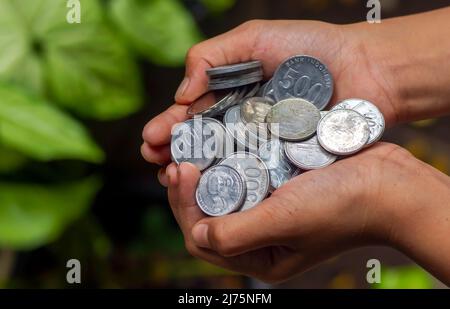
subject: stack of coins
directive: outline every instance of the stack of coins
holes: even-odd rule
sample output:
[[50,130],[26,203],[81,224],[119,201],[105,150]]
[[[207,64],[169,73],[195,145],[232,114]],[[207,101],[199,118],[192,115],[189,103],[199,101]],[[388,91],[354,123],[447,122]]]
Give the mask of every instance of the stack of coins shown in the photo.
[[260,85],[263,75],[261,63],[256,61],[208,69],[206,73],[210,78],[208,86],[211,91],[202,96],[190,106],[187,112],[193,118],[175,126],[172,132],[171,149],[172,158],[176,163],[191,162],[203,172],[196,191],[197,204],[206,215],[221,216],[237,211],[243,211],[256,206],[272,192],[294,177],[308,171],[327,167],[339,158],[354,154],[378,141],[384,132],[385,123],[383,115],[375,105],[364,99],[347,99],[338,103],[329,111],[325,111],[333,94],[334,82],[331,74],[321,61],[310,56],[298,55],[287,59],[278,68],[271,79]]
[[261,81],[263,78],[263,74],[262,65],[260,61],[253,61],[249,62],[237,64],[218,67],[207,69],[206,72],[209,77],[208,90],[214,90],[227,89],[234,88],[247,85]]

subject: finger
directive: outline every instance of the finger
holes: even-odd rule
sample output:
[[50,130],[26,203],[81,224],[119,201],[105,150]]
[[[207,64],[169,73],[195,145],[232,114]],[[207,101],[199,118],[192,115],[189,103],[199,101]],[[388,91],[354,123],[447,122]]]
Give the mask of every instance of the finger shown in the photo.
[[171,159],[170,154],[170,148],[168,145],[160,146],[150,146],[148,143],[144,142],[141,146],[141,153],[144,159],[148,162],[157,164],[162,165],[169,163]]
[[196,45],[189,50],[186,59],[186,68],[185,77],[179,87],[175,96],[175,102],[182,104],[187,104],[192,102],[207,91],[208,78],[205,72],[206,69],[217,66],[258,59],[252,59],[255,44],[262,22],[252,22],[248,22],[226,33],[205,41]]
[[170,143],[171,133],[172,127],[176,124],[185,121],[190,117],[186,113],[188,107],[182,105],[174,104],[165,111],[154,118],[144,127],[143,134],[143,139],[151,146],[161,146]]
[[252,252],[252,254],[240,256],[229,257],[225,257],[207,248],[203,248],[196,245],[192,238],[192,228],[198,221],[207,218],[197,205],[195,198],[195,192],[200,175],[200,171],[194,166],[188,163],[181,163],[178,169],[175,164],[169,165],[166,172],[169,178],[169,200],[176,219],[181,228],[184,235],[186,248],[192,255],[200,258],[206,261],[224,268],[251,275],[255,275],[259,273],[261,269],[266,269],[260,265],[267,265],[273,262],[266,254],[269,251]]
[[193,165],[189,163],[181,163],[178,167],[174,162],[167,167],[166,174],[168,178],[168,191],[170,204],[175,217],[184,235],[187,249],[192,254],[216,265],[232,269],[233,267],[231,262],[211,251],[203,248],[196,247],[191,238],[191,229],[194,224],[205,216],[196,204],[195,197],[195,191],[200,174],[200,171]]
[[200,177],[200,172],[196,166],[186,162],[182,162],[174,171],[172,163],[168,168],[167,172],[170,178],[169,182],[168,193],[169,201],[176,218],[184,234],[190,238],[190,231],[192,227],[196,222],[205,217],[205,216],[196,203],[195,196],[196,187]]
[[168,183],[169,181],[168,177],[166,173],[166,168],[164,167],[160,169],[159,170],[157,176],[159,181],[162,186],[167,187],[168,187]]
[[246,211],[234,213],[226,216],[214,218],[207,218],[202,220],[195,225],[192,230],[192,236],[194,241],[197,246],[214,250],[224,256],[234,256],[266,247],[283,244],[285,236],[290,235],[287,226],[283,220],[283,201],[274,197],[270,197],[255,207]]

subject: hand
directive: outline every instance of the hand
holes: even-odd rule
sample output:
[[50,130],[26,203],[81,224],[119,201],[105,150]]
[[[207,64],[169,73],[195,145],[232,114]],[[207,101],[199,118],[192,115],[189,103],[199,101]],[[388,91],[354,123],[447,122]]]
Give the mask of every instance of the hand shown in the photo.
[[[188,250],[194,255],[221,266],[268,281],[282,280],[344,250],[367,244],[388,244],[400,249],[439,277],[450,282],[450,268],[444,262],[450,259],[450,246],[442,246],[448,236],[450,212],[448,205],[450,194],[449,178],[415,159],[408,153],[396,146],[387,144],[379,144],[357,155],[338,162],[322,170],[308,172],[297,177],[279,189],[269,198],[253,209],[221,218],[205,218],[196,205],[193,197],[200,172],[190,164],[184,163],[178,167],[173,163],[159,171],[158,177],[163,185],[168,186],[170,204],[183,232]],[[201,43],[190,50],[187,59],[186,77],[176,95],[177,103],[148,123],[143,132],[142,155],[150,162],[166,165],[170,160],[170,133],[173,125],[186,119],[187,105],[206,91],[207,80],[205,68],[255,59],[263,61],[266,78],[270,76],[282,60],[294,54],[309,54],[319,58],[327,64],[335,79],[335,93],[331,103],[350,97],[361,97],[374,102],[384,114],[388,126],[402,121],[445,113],[450,107],[428,94],[431,87],[427,82],[427,91],[419,87],[426,83],[407,74],[417,71],[406,65],[402,72],[385,53],[403,55],[395,59],[405,59],[405,53],[395,49],[399,33],[390,35],[388,40],[375,39],[367,40],[367,30],[363,25],[338,26],[317,22],[278,21],[274,22],[252,21],[225,34]],[[393,74],[392,66],[402,73],[400,80],[417,81],[414,93],[430,97],[426,105],[422,100],[413,100],[412,92],[404,91]],[[434,254],[439,247],[444,259]],[[431,91],[443,97],[443,91]],[[400,105],[402,98],[407,104]]]
[[[170,134],[173,124],[187,120],[186,112],[187,108],[186,104],[190,104],[207,90],[207,76],[204,69],[216,66],[257,59],[262,61],[266,78],[270,78],[280,63],[290,56],[298,54],[309,54],[320,59],[326,64],[334,77],[335,91],[331,105],[345,98],[359,97],[374,102],[380,109],[384,115],[388,126],[396,123],[399,117],[396,112],[395,101],[395,94],[388,85],[392,84],[389,79],[391,75],[385,71],[382,63],[375,63],[370,60],[372,49],[366,42],[365,31],[363,27],[356,25],[352,28],[311,21],[250,21],[229,32],[196,45],[189,51],[186,61],[186,76],[176,95],[176,103],[167,110],[148,123],[143,132],[144,143],[141,149],[142,154],[149,162],[163,164],[170,162],[170,152],[169,148]],[[166,184],[165,170],[161,170],[159,174],[163,184]]]
[[[415,242],[414,237],[425,238],[423,223],[433,217],[423,211],[425,205],[441,208],[450,218],[450,209],[443,207],[450,198],[448,177],[413,157],[410,153],[393,144],[379,143],[355,156],[347,158],[321,170],[310,171],[296,177],[281,187],[259,205],[249,210],[215,218],[205,216],[195,203],[195,190],[200,174],[197,168],[188,163],[182,163],[178,168],[174,162],[167,168],[169,200],[176,219],[184,234],[186,248],[193,255],[217,265],[272,283],[282,281],[307,269],[322,261],[348,249],[371,244],[388,245],[398,248],[425,265],[432,271],[438,269],[427,257],[433,250],[418,248],[424,243],[433,243],[432,237]],[[434,235],[436,241],[446,241],[450,224],[444,218],[440,222],[431,219],[431,224],[441,224],[442,229]],[[450,270],[447,265],[436,274],[450,282]],[[446,186],[439,182],[446,180]],[[443,196],[438,192],[447,192]]]

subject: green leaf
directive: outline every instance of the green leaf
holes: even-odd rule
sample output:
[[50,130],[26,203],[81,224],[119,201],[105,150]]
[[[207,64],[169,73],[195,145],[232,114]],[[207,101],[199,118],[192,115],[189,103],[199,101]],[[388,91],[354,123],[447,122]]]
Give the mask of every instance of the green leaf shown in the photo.
[[68,8],[66,0],[0,0],[0,79],[19,83],[38,93],[48,95],[56,102],[84,116],[105,120],[118,118],[135,112],[142,104],[140,81],[136,64],[123,43],[108,27],[98,0],[81,0],[81,24],[70,24],[65,18],[72,13],[72,8]]
[[79,218],[87,209],[92,199],[99,188],[99,181],[94,178],[89,178],[78,183],[74,183],[61,186],[48,187],[32,184],[22,184],[0,183],[0,247],[15,249],[32,249],[48,243],[56,239],[70,223]]
[[5,146],[37,160],[78,159],[96,163],[102,161],[104,156],[102,151],[89,136],[88,132],[84,128],[80,123],[54,106],[36,97],[29,95],[18,87],[10,85],[0,84],[0,143]]
[[[8,173],[16,170],[22,167],[26,162],[27,161],[25,157],[21,154],[17,152],[10,149],[5,148],[0,145],[0,173]],[[1,129],[1,124],[0,127]]]
[[[0,0],[0,78],[19,82],[37,92],[44,93],[45,87],[45,80],[43,62],[43,58],[47,41],[47,36],[55,29],[60,29],[71,26],[67,23],[66,18],[69,10],[66,6],[66,1],[56,0],[35,0],[31,1],[25,0]],[[81,12],[85,22],[96,24],[101,21],[101,11],[98,1],[82,1]]]
[[210,12],[217,14],[217,13],[221,13],[229,9],[234,6],[235,2],[235,0],[201,0],[202,3],[207,7]]
[[129,56],[127,51],[123,45],[110,30],[104,27],[90,28],[69,30],[56,34],[57,39],[48,44],[46,69],[48,73],[49,85],[54,98],[70,109],[75,111],[82,115],[102,120],[116,119],[134,112],[140,107],[142,102],[139,75],[136,65]]
[[160,65],[175,66],[182,65],[187,51],[191,46],[200,41],[202,37],[195,22],[189,12],[176,0],[112,0],[110,10],[112,19],[128,40],[129,40],[136,50],[152,61]]

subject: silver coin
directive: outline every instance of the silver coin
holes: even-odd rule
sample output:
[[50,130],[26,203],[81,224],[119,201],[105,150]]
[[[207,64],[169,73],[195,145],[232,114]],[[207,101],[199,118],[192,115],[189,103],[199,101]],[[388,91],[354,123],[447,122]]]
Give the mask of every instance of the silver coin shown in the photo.
[[288,59],[281,64],[276,71],[273,78],[273,86],[275,97],[277,101],[290,98],[302,98],[314,104],[319,110],[323,110],[328,104],[332,96],[334,85],[333,78],[326,65],[319,60],[310,56],[298,55]]
[[263,97],[264,90],[267,86],[268,84],[271,80],[264,82],[260,87],[257,93],[256,92],[256,96]]
[[263,85],[261,87],[256,96],[266,98],[272,101],[272,105],[276,103],[277,102],[276,98],[275,100],[274,91],[272,87],[272,79],[271,79],[268,81]]
[[239,92],[239,96],[236,104],[242,103],[241,102],[246,96],[249,90],[249,87],[252,85],[246,85],[236,88]]
[[194,118],[196,119],[190,119],[175,126],[172,131],[171,144],[171,154],[172,160],[179,164],[183,162],[188,162],[193,164],[202,171],[210,166],[215,162],[218,155],[222,150],[223,140],[223,136],[220,130],[217,131],[206,122],[201,119]]
[[255,206],[263,200],[268,194],[270,183],[270,176],[266,166],[262,160],[256,155],[246,152],[237,152],[232,154],[220,162],[221,165],[226,165],[235,168],[241,175],[245,179],[247,187],[247,194],[246,199],[241,209],[241,211],[249,209]]
[[315,134],[319,120],[321,116],[319,110],[311,103],[305,100],[296,98],[298,99],[287,99],[279,102],[273,106],[267,115],[266,120],[268,127],[272,134],[276,135],[285,140],[290,141],[300,141],[308,138]]
[[330,111],[320,111],[320,114],[321,118],[322,118]]
[[320,120],[317,130],[317,134],[320,145],[327,150],[327,151],[337,155],[349,155],[357,152],[363,148],[369,139],[370,133],[369,126],[365,118],[357,112],[349,109],[336,109],[338,110],[331,111]]
[[267,114],[270,110],[272,106],[272,102],[268,99],[261,97],[252,97],[244,100],[241,106],[241,118],[244,123],[253,123],[260,124],[265,123],[265,121]]
[[[268,132],[263,130],[265,129],[260,127],[253,128],[254,124],[244,124],[241,118],[241,105],[235,105],[228,109],[224,116],[223,121],[226,127],[235,140],[239,150],[247,150],[253,153],[257,153],[260,143],[267,141],[268,137]],[[254,134],[256,130],[258,133]]]
[[238,171],[231,167],[222,165],[217,165],[210,168],[203,173],[199,181],[196,191],[196,198],[197,204],[204,213],[210,216],[221,216],[229,214],[238,210],[242,205],[246,197],[246,183]]
[[238,81],[242,79],[248,79],[254,77],[260,77],[264,74],[263,73],[262,69],[259,70],[237,75],[218,77],[210,77],[210,78],[208,82],[210,85],[213,84],[217,84],[228,83]]
[[222,159],[234,152],[234,139],[224,125],[218,120],[213,118],[203,117],[202,120],[205,124],[204,132],[207,136],[211,136],[213,134],[218,138],[218,142],[215,156],[217,160],[218,159]]
[[217,91],[209,92],[203,95],[191,104],[187,110],[187,114],[191,116],[196,115],[201,115],[211,117],[213,117],[221,112],[225,110],[230,106],[235,104],[240,98],[241,93],[238,88],[238,90],[221,90]]
[[230,79],[230,80],[226,82],[214,83],[208,83],[208,89],[211,90],[216,90],[234,88],[259,82],[263,79],[263,75],[262,74],[259,74],[255,75],[247,76],[244,78],[242,77],[234,79]]
[[229,65],[222,66],[208,69],[207,68],[206,72],[208,76],[215,76],[228,75],[239,74],[243,72],[258,70],[262,68],[262,64],[260,61],[257,60],[248,62]]
[[370,133],[369,141],[367,145],[371,145],[379,141],[383,134],[385,129],[385,122],[384,117],[380,110],[372,103],[368,101],[361,99],[347,99],[340,102],[332,108],[332,110],[341,109],[351,109],[359,113],[365,117],[369,125]]
[[247,92],[244,96],[244,98],[248,98],[256,96],[257,92],[258,93],[261,86],[259,82],[252,85],[248,85],[249,88]]
[[258,153],[259,156],[266,165],[269,171],[271,188],[275,190],[282,186],[285,183],[300,173],[299,169],[295,167],[289,162],[284,153],[283,146],[284,143],[276,139],[268,141],[260,146]]
[[289,142],[285,143],[285,153],[288,159],[295,165],[300,168],[304,170],[311,170],[323,168],[331,164],[337,160],[337,156],[326,151],[319,143],[316,135],[311,138],[307,140],[302,142],[294,143]]

